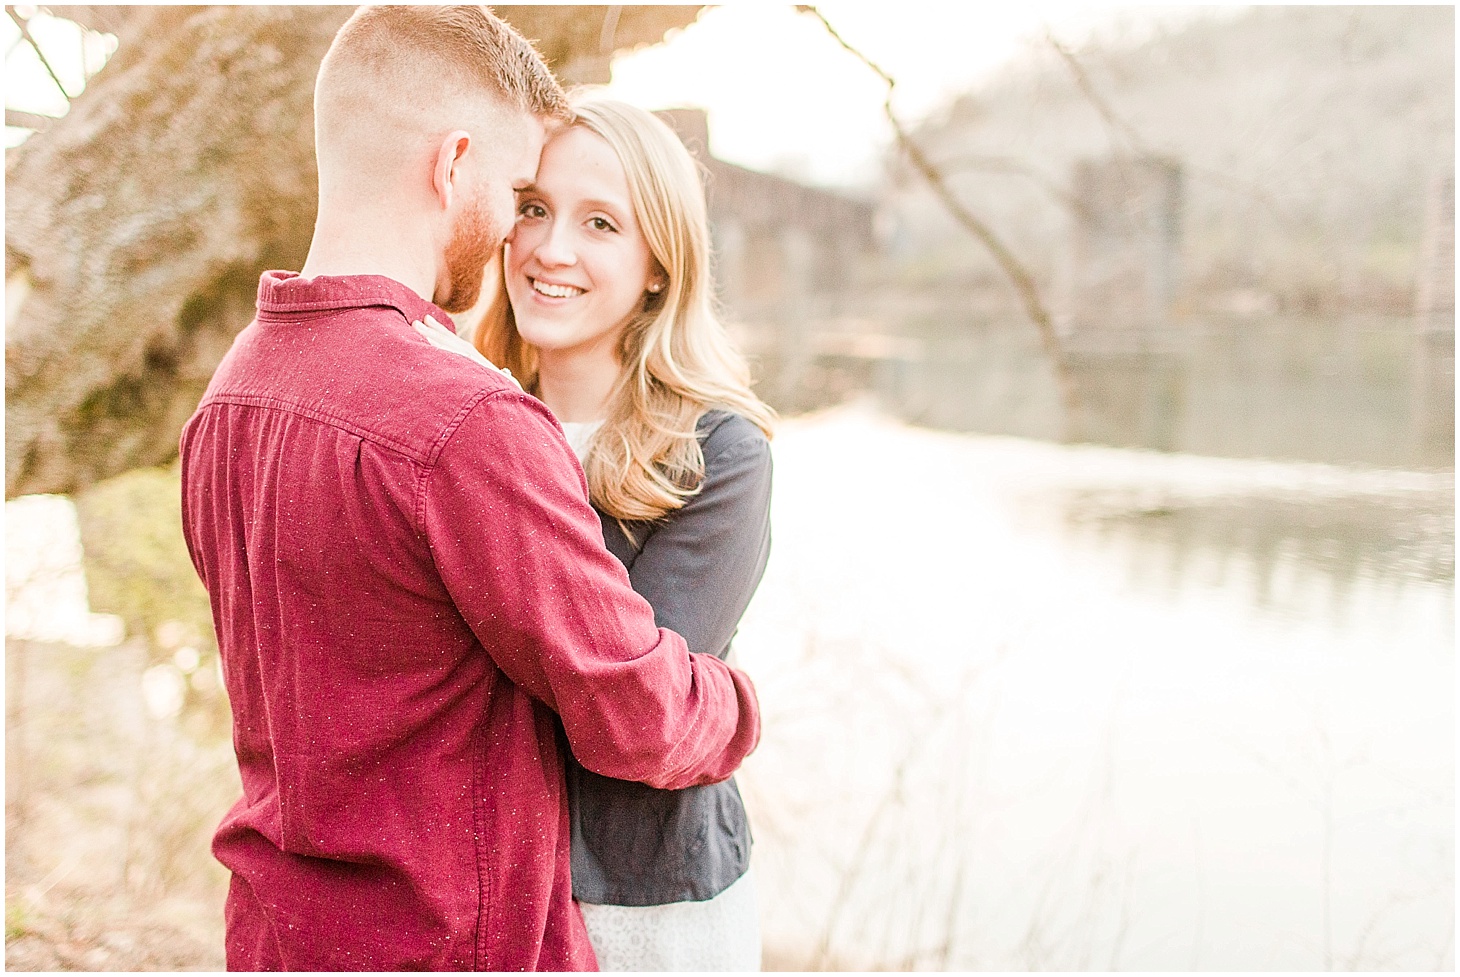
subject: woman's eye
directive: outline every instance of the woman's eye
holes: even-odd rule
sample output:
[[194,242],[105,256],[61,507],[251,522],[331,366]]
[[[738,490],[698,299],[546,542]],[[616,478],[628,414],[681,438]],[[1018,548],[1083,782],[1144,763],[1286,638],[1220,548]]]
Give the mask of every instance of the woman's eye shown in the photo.
[[590,224],[594,230],[603,232],[617,230],[607,219],[600,217],[595,217],[590,220]]
[[539,204],[531,202],[527,202],[520,205],[518,209],[518,216],[523,218],[540,219],[546,216],[546,210]]

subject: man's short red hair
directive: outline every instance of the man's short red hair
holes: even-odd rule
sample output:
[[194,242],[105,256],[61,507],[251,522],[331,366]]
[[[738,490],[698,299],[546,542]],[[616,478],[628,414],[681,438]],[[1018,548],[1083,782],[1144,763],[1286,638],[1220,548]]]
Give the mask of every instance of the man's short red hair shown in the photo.
[[324,71],[357,68],[381,74],[421,71],[443,75],[465,93],[475,89],[510,108],[545,119],[567,119],[569,112],[566,97],[536,49],[513,28],[480,5],[369,5],[360,7],[338,31],[326,59]]

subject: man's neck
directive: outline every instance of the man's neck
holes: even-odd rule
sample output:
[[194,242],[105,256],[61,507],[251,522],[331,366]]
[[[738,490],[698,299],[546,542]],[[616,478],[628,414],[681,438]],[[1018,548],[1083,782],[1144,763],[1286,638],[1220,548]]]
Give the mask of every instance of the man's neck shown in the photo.
[[437,270],[434,244],[424,232],[410,233],[408,223],[385,215],[364,213],[326,213],[322,211],[317,220],[308,256],[300,272],[301,277],[379,275],[390,278],[409,288],[426,301],[433,301],[436,288]]

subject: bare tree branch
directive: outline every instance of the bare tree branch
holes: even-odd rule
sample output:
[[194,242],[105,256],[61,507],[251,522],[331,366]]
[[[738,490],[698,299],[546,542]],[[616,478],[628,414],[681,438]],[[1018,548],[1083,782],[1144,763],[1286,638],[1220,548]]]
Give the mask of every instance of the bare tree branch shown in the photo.
[[1010,174],[1025,177],[1043,190],[1069,211],[1077,209],[1077,198],[1041,169],[1015,157],[1009,157],[972,154],[955,156],[937,160],[934,165],[946,175],[962,171],[969,171]]
[[834,40],[880,77],[887,86],[884,113],[893,129],[897,143],[913,165],[925,178],[936,196],[953,217],[985,246],[1020,297],[1026,314],[1036,327],[1056,377],[1064,407],[1067,438],[1073,432],[1078,404],[1077,391],[1049,312],[1045,307],[1033,276],[988,225],[959,200],[948,185],[944,175],[911,137],[891,106],[896,83],[894,78],[845,40],[814,5],[798,5],[796,10],[816,17]]
[[5,108],[5,125],[30,129],[38,131],[43,131],[58,121],[52,117],[10,108]]
[[611,5],[605,13],[599,41],[599,53],[604,54],[611,54],[614,49],[614,41],[618,25],[623,9],[622,5]]

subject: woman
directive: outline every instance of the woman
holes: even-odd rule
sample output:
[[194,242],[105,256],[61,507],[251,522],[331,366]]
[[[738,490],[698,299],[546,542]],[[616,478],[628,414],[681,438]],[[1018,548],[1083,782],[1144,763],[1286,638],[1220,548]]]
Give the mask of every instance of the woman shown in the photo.
[[[680,632],[692,651],[727,656],[732,635],[762,575],[769,547],[770,435],[774,412],[751,393],[745,363],[729,344],[714,313],[706,206],[697,166],[673,132],[652,114],[590,91],[574,96],[575,122],[549,139],[534,185],[518,195],[518,222],[504,252],[502,291],[476,332],[476,347],[489,361],[506,367],[554,412],[582,463],[608,548],[626,565],[633,587],[653,605],[658,625]],[[573,884],[602,970],[759,970],[759,928],[749,868],[750,832],[735,781],[675,792],[604,778],[569,762]],[[450,349],[455,338],[437,334],[432,340]]]

